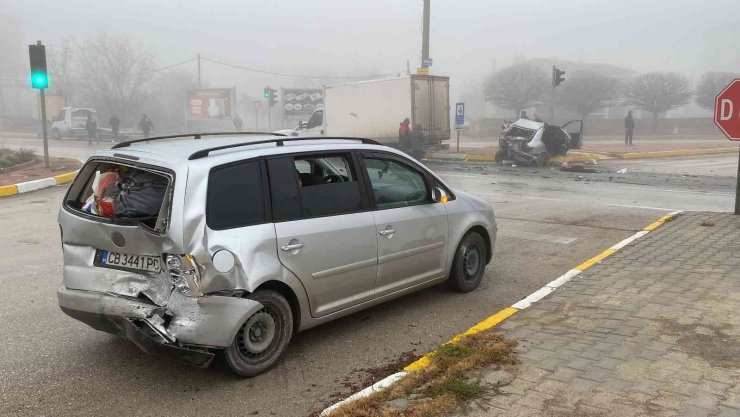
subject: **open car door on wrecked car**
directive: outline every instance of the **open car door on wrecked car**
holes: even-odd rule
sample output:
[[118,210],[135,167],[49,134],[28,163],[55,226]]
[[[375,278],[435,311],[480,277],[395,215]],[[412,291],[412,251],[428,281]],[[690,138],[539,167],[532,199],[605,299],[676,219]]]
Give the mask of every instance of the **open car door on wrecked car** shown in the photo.
[[581,149],[583,144],[583,120],[573,120],[563,124],[562,129],[570,136],[570,140],[569,149]]

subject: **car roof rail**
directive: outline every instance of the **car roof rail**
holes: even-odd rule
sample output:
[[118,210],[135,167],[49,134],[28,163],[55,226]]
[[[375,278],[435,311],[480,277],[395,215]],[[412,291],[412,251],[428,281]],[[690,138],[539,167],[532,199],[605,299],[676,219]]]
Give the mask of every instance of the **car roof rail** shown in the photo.
[[223,145],[200,150],[190,155],[188,160],[193,160],[203,158],[209,156],[210,152],[221,150],[253,145],[274,143],[279,147],[284,145],[284,142],[311,141],[316,140],[338,140],[359,141],[364,144],[369,144],[383,146],[381,143],[371,139],[346,137],[303,137],[299,138],[291,137],[287,137],[281,138],[238,143]]
[[132,144],[159,140],[191,137],[194,139],[200,139],[204,136],[222,136],[245,135],[263,135],[284,136],[288,136],[280,133],[268,132],[212,132],[208,133],[195,133],[172,135],[138,139],[121,142],[111,147],[111,149],[116,149],[130,146]]

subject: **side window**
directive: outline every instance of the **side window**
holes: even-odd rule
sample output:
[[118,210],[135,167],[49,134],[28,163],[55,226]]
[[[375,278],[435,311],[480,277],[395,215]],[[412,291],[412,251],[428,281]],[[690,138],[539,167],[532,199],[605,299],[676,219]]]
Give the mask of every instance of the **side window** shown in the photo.
[[239,227],[263,222],[268,219],[266,207],[266,198],[263,194],[263,182],[262,171],[259,160],[217,167],[211,170],[209,178],[206,211],[206,220],[209,227],[217,230]]
[[[303,217],[323,216],[349,213],[360,210],[362,206],[360,187],[356,176],[352,170],[349,154],[333,155],[314,155],[298,156],[294,158],[295,167],[298,174],[298,181]],[[306,162],[315,167],[314,172],[304,173],[297,168]]]
[[311,173],[311,166],[309,162],[305,160],[298,160],[296,161],[295,162],[295,167],[299,174],[307,174]]
[[424,177],[421,173],[404,164],[391,159],[364,157],[364,161],[373,191],[377,207],[381,209],[401,207],[429,202],[429,194]]

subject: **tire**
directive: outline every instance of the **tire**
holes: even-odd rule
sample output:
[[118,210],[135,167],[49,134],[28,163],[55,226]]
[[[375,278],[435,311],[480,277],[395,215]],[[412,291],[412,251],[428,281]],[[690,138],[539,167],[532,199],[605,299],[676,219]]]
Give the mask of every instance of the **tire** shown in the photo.
[[224,357],[229,367],[236,373],[245,377],[254,377],[271,369],[279,360],[289,345],[293,332],[293,317],[290,305],[286,299],[276,291],[268,290],[257,290],[246,298],[262,303],[263,308],[248,318],[238,331],[231,345],[224,350]]
[[476,232],[469,232],[463,238],[456,251],[451,270],[450,275],[447,282],[449,287],[458,292],[465,293],[475,290],[479,285],[482,280],[485,268],[487,255],[487,246],[482,236]]
[[52,139],[57,140],[61,140],[62,138],[61,134],[60,134],[59,130],[55,129],[53,129],[52,132]]
[[495,159],[494,157],[495,162],[503,162],[505,155],[504,156],[505,152],[503,150],[499,150],[495,155]]

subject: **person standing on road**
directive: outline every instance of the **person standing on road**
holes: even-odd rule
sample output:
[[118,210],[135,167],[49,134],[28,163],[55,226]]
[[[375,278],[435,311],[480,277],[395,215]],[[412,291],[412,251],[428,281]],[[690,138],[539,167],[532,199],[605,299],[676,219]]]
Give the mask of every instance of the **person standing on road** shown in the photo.
[[411,134],[411,144],[410,155],[419,161],[422,159],[424,151],[424,139],[423,128],[421,124],[416,124]]
[[143,114],[138,126],[139,128],[143,133],[145,138],[149,138],[150,133],[153,129],[154,128],[153,124],[146,114]]
[[233,120],[233,123],[236,130],[237,131],[241,131],[243,123],[243,120],[237,115],[236,114]]
[[543,123],[543,121],[538,113],[534,113],[534,121],[536,122]]
[[530,120],[529,119],[527,115],[526,111],[522,110],[520,115],[520,119]]
[[625,132],[625,146],[632,146],[633,138],[634,126],[635,128],[635,122],[632,115],[632,111],[630,110],[624,120]]
[[406,118],[400,123],[399,130],[399,146],[401,150],[407,153],[411,151],[411,138],[410,119]]
[[87,132],[89,144],[92,144],[92,139],[96,139],[96,142],[100,142],[97,136],[97,121],[93,117],[92,112],[88,112],[86,121],[85,126]]
[[113,136],[113,141],[115,141],[118,139],[118,135],[120,126],[120,120],[114,113],[109,120],[109,124],[111,128]]

